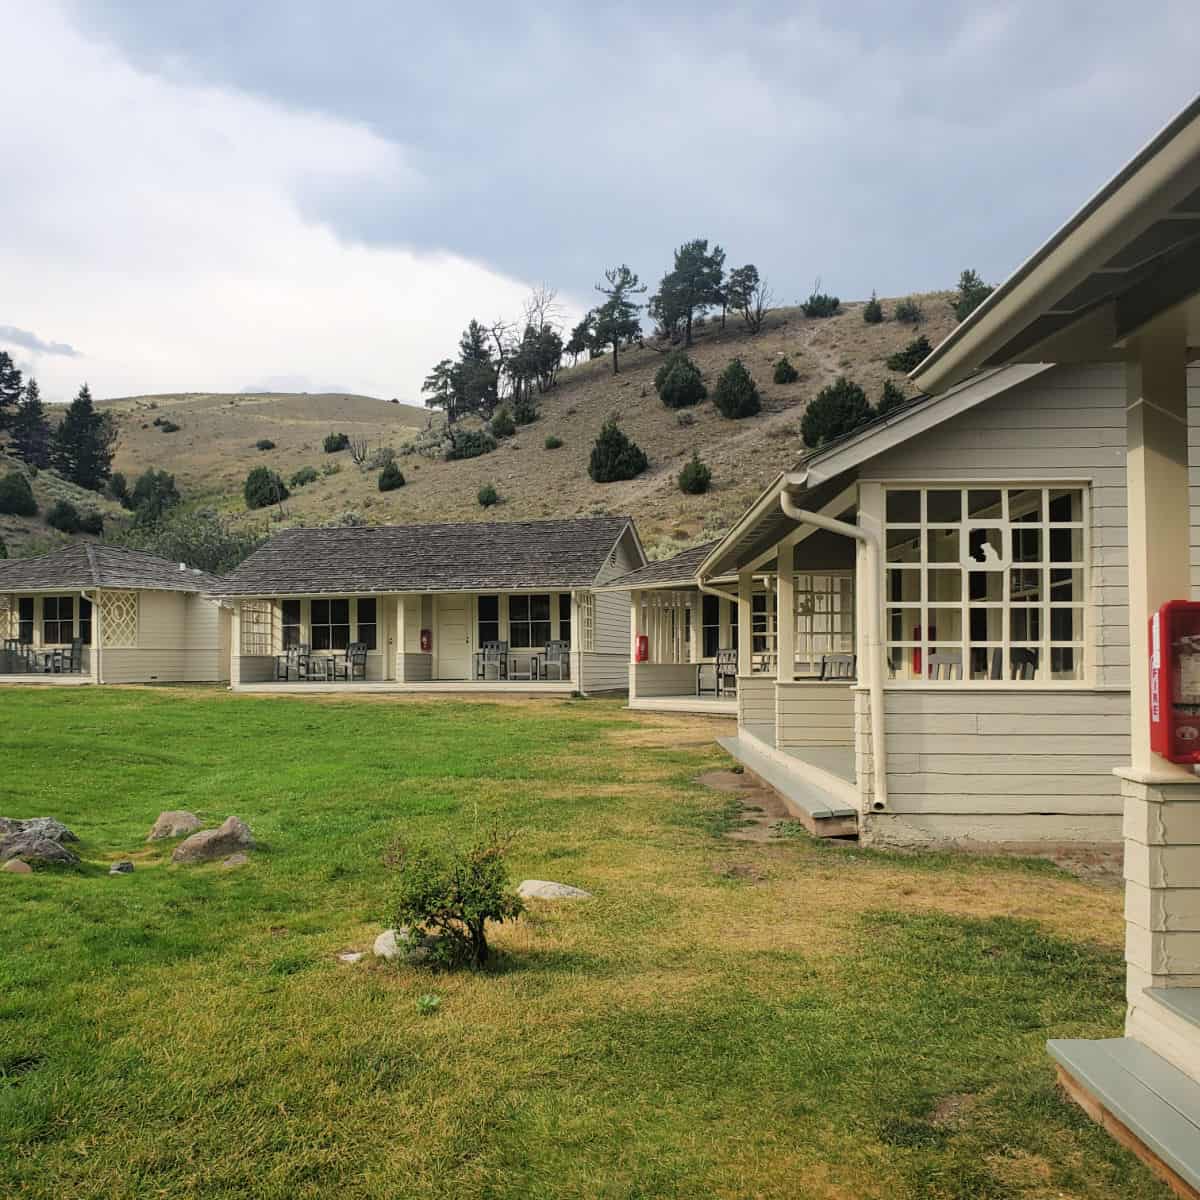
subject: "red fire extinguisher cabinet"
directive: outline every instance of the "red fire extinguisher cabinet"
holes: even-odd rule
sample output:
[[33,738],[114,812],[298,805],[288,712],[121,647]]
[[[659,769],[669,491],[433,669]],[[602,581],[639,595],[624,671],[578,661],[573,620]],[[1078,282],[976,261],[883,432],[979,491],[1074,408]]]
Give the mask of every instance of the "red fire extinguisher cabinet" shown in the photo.
[[1150,678],[1150,728],[1151,750],[1172,762],[1188,764],[1200,763],[1200,602],[1177,600],[1164,603],[1151,618],[1149,636]]

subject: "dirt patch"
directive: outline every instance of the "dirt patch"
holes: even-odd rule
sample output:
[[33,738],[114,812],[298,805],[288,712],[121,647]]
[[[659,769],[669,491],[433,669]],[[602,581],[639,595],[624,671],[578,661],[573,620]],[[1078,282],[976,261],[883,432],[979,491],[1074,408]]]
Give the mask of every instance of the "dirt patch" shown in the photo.
[[713,869],[715,875],[722,878],[751,883],[762,883],[768,878],[767,873],[760,867],[751,863],[733,863],[731,864],[717,864]]
[[941,1098],[934,1107],[930,1115],[929,1123],[937,1129],[956,1129],[965,1124],[968,1118],[978,1104],[978,1097],[971,1093],[953,1093]]
[[695,783],[720,791],[729,792],[745,792],[754,786],[744,774],[728,770],[713,770],[702,774],[696,778]]

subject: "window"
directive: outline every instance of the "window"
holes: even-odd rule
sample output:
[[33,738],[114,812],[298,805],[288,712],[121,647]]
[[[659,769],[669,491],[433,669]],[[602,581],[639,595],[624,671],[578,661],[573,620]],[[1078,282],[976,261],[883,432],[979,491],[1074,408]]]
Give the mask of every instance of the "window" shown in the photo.
[[720,603],[718,597],[706,594],[702,598],[701,628],[702,638],[702,657],[708,659],[715,658],[720,648]]
[[751,596],[751,671],[758,673],[769,672],[775,669],[777,658],[777,646],[774,596],[767,592],[754,592]]
[[558,639],[570,645],[571,639],[571,602],[572,598],[570,593],[560,593],[558,599],[559,625]]
[[34,626],[34,601],[32,597],[19,597],[18,602],[18,611],[17,634],[20,644],[29,645],[33,644]]
[[359,598],[356,603],[357,641],[366,645],[369,650],[375,650],[377,646],[377,602],[375,598]]
[[92,601],[82,596],[80,602],[78,635],[84,645],[90,646],[92,642]]
[[1085,599],[1087,595],[1086,494],[1083,488],[982,486],[886,490],[886,622],[888,669],[892,679],[937,682],[1070,682],[1084,679]]
[[823,656],[835,654],[853,654],[855,649],[854,604],[854,578],[852,574],[798,574],[795,578],[795,652],[797,674],[821,675]]
[[301,643],[301,601],[297,599],[286,599],[281,602],[281,620],[282,646],[284,650],[297,646]]
[[595,594],[588,591],[580,594],[578,605],[580,624],[579,650],[593,652],[595,645]]
[[315,599],[311,601],[311,629],[313,650],[346,650],[350,641],[350,603],[348,599]]
[[[273,637],[274,603],[267,601],[243,601],[240,610],[241,652],[243,656],[267,656],[273,652]],[[102,635],[105,645],[124,644],[135,645],[135,641],[125,641],[124,634],[117,631],[118,617],[106,606],[102,620]],[[123,593],[105,593],[105,599],[123,595]],[[121,637],[121,642],[111,641],[112,637]],[[136,623],[133,634],[136,640]]]
[[57,645],[70,643],[74,636],[74,598],[70,596],[46,596],[43,600],[43,645]]
[[480,595],[478,599],[478,645],[482,647],[485,643],[500,641],[499,595]]
[[513,595],[509,599],[509,621],[510,645],[514,648],[526,648],[541,647],[551,639],[550,595]]

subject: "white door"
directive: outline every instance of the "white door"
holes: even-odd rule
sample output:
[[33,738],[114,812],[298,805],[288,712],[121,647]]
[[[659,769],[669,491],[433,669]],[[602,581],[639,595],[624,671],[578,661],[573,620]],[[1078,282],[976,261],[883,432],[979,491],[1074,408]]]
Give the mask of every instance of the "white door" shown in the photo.
[[444,594],[436,597],[437,613],[435,634],[436,678],[440,680],[468,680],[471,676],[470,612],[470,598],[465,595]]

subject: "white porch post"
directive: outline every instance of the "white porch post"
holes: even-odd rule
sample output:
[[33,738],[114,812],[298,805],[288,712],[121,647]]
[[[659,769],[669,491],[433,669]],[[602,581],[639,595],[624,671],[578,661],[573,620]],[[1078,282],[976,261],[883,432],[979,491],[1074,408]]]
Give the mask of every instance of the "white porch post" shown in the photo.
[[799,534],[798,530],[783,539],[778,546],[776,603],[777,619],[777,682],[789,682],[794,679],[795,665],[795,601],[794,550]]
[[630,662],[629,675],[629,700],[636,700],[636,678],[637,674],[636,657],[637,639],[639,632],[642,595],[641,590],[632,590],[630,594],[630,641],[629,658]]
[[241,680],[241,602],[236,600],[232,606],[232,612],[230,630],[230,682],[231,688],[239,687]]
[[741,571],[738,577],[738,675],[750,675],[752,670],[752,614],[753,574],[749,571]]
[[103,631],[102,626],[101,603],[102,592],[98,590],[92,596],[92,637],[90,651],[90,672],[92,685],[97,685],[102,682],[101,657],[101,648]]
[[395,618],[394,677],[396,681],[404,682],[405,676],[406,618],[406,596],[401,594],[395,597]]

